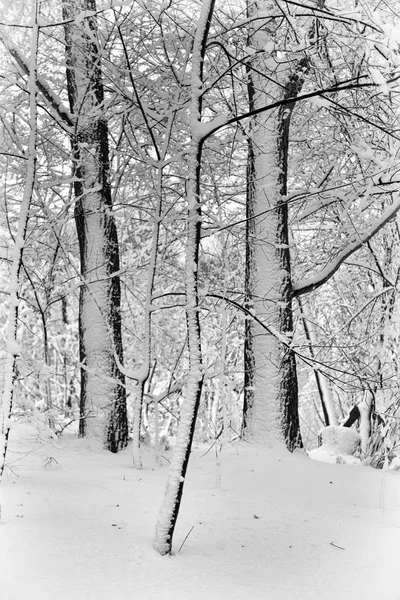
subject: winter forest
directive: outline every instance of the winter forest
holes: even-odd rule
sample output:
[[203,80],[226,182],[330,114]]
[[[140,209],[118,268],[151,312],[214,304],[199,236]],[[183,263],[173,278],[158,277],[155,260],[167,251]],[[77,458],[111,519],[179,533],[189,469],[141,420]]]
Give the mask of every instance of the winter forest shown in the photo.
[[[326,526],[314,514],[332,508],[332,519],[343,520],[343,535],[355,540],[340,503],[355,506],[371,493],[379,531],[386,532],[375,552],[387,551],[400,527],[400,303],[398,295],[400,276],[400,1],[374,0],[0,0],[0,260],[1,389],[0,474],[1,502],[0,556],[17,559],[23,539],[40,539],[39,523],[45,523],[45,488],[58,495],[51,517],[60,537],[69,526],[61,523],[66,508],[81,484],[96,476],[105,498],[92,488],[91,497],[78,503],[125,505],[149,506],[149,520],[135,543],[153,572],[154,590],[139,583],[137,598],[334,599],[346,561],[344,546],[329,537],[327,555],[316,550],[312,558],[330,566],[332,594],[313,584],[306,567],[296,577],[301,589],[252,585],[247,570],[238,582],[201,590],[210,564],[244,564],[234,548],[239,511],[250,502],[249,559],[268,554],[268,571],[272,571],[268,532],[279,521],[284,532],[288,512],[316,518],[312,547]],[[128,598],[127,588],[49,592],[37,587],[36,598]],[[18,519],[16,532],[9,531],[23,494],[32,495],[30,519]],[[192,572],[194,588],[171,590],[165,582],[169,568],[177,580]],[[196,544],[194,520],[215,510],[215,519]],[[110,524],[124,535],[141,517],[126,508],[124,525]],[[215,529],[225,526],[226,545],[213,540],[215,554],[205,554]],[[28,593],[10,581],[6,599],[24,599]],[[353,557],[364,571],[369,565],[361,543]],[[369,593],[341,595],[344,599],[376,600],[369,582]],[[400,598],[399,587],[377,591],[384,600]],[[283,579],[290,560],[277,540],[283,559],[278,571]],[[225,483],[231,495],[215,505]],[[363,532],[371,522],[365,514],[358,525]],[[321,502],[312,511],[308,494]],[[350,585],[361,583],[344,569]],[[331,483],[329,499],[319,486]],[[106,535],[98,544],[115,548]],[[296,540],[310,535],[299,529]],[[97,520],[104,514],[91,506]]]

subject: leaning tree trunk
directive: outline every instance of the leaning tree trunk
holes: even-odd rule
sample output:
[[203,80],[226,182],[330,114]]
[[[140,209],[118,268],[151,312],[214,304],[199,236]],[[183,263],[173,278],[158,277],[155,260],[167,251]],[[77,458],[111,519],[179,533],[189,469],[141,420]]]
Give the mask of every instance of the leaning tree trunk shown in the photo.
[[[271,326],[290,339],[293,333],[291,266],[289,248],[288,207],[286,202],[288,161],[289,127],[294,104],[287,104],[283,107],[259,113],[251,119],[251,130],[249,136],[249,154],[247,198],[248,233],[247,246],[246,299],[252,310],[261,322]],[[301,445],[298,411],[298,389],[295,354],[264,329],[259,323],[248,321],[246,325],[245,372],[244,435],[261,443],[285,442],[290,451]],[[287,63],[279,63],[273,51],[267,49],[276,43],[281,34],[277,19],[267,21],[265,15],[275,15],[276,4],[270,0],[261,0],[249,4],[249,15],[251,22],[249,45],[257,52],[249,67],[248,84],[250,111],[256,110],[271,103],[296,97],[302,86],[301,76],[289,71]]]
[[189,353],[189,370],[186,389],[186,396],[182,406],[176,446],[169,471],[163,502],[158,517],[154,542],[154,547],[161,555],[170,554],[172,550],[172,540],[179,511],[192,443],[203,383],[203,371],[200,332],[198,286],[198,270],[201,221],[200,186],[200,173],[203,138],[201,125],[203,67],[207,38],[214,8],[214,0],[203,0],[203,2],[194,40],[192,60],[191,90],[192,98],[190,117],[191,129],[191,142],[189,152],[187,187],[188,212],[187,217],[187,234],[185,272],[186,276],[186,312]]
[[[120,303],[121,305],[119,250],[116,224],[111,212],[112,204],[109,177],[108,127],[104,112],[104,93],[101,70],[101,55],[98,42],[95,0],[63,0],[63,16],[66,22],[65,29],[68,92],[70,105],[75,121],[72,145],[74,166],[75,218],[80,250],[81,280],[79,311],[80,358],[81,365],[80,435],[99,437],[109,450],[115,452],[127,445],[128,435],[125,378],[117,366],[123,362]],[[86,10],[90,16],[81,19],[78,15],[83,15]]]

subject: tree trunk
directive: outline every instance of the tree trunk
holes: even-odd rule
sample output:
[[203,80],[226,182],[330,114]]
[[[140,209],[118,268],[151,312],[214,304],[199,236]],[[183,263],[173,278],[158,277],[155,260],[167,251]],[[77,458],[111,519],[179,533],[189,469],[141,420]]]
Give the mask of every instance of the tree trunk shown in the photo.
[[[245,308],[251,312],[254,311],[253,296],[255,289],[255,277],[256,273],[255,262],[255,250],[256,230],[255,225],[254,202],[255,192],[254,185],[255,179],[254,168],[255,166],[253,144],[250,136],[248,142],[246,198],[246,250],[245,273]],[[255,397],[255,374],[256,372],[254,346],[255,324],[250,316],[245,316],[244,366],[244,390],[243,413],[242,432],[244,436],[250,431]],[[249,99],[251,104],[254,96],[254,90],[251,77],[249,75],[248,84]]]
[[[143,407],[145,383],[147,382],[150,375],[151,365],[152,331],[152,304],[154,285],[157,267],[157,258],[159,245],[160,231],[160,225],[162,218],[163,169],[161,164],[157,170],[157,198],[155,208],[152,243],[149,260],[148,275],[145,305],[145,314],[143,348],[143,362],[141,368],[141,379],[138,383],[139,387],[134,409],[133,430],[133,448],[132,455],[134,468],[142,469],[142,461],[140,443],[141,419]],[[158,433],[156,429],[155,434],[155,447],[157,452],[158,442],[157,437]]]
[[[325,425],[338,425],[334,405],[334,404],[328,379],[316,368],[314,368],[314,373],[318,391],[320,398],[322,410],[324,415]],[[306,300],[304,303],[300,295],[297,299],[300,308],[302,321],[305,334],[309,347],[310,356],[314,361],[315,357],[315,352],[314,350],[317,346],[317,339],[313,321],[312,321],[309,304]]]
[[200,401],[203,381],[203,371],[200,332],[198,286],[198,271],[201,224],[200,181],[201,160],[203,140],[201,128],[203,65],[207,38],[214,8],[214,0],[203,0],[193,46],[191,88],[192,99],[190,116],[191,130],[191,140],[188,169],[187,190],[188,211],[187,220],[187,234],[185,272],[186,276],[186,312],[189,353],[189,370],[185,397],[182,407],[176,446],[169,471],[165,494],[158,518],[154,543],[154,547],[161,555],[170,554],[172,550],[172,540],[179,511]]
[[[293,335],[291,264],[289,250],[288,207],[286,202],[289,134],[290,118],[295,104],[289,104],[280,109],[263,112],[252,118],[249,145],[247,229],[248,238],[247,245],[246,301],[261,321],[272,326],[289,338]],[[246,324],[245,360],[245,374],[244,434],[258,442],[267,443],[285,442],[290,451],[301,445],[298,411],[298,391],[296,365],[294,352],[284,346],[272,335],[266,332],[259,324],[249,321]],[[274,15],[275,3],[269,0],[252,3],[249,7],[249,15],[252,20],[249,44],[257,53],[249,68],[249,98],[250,110],[257,110],[272,101],[294,97],[299,93],[303,82],[299,75],[289,72],[287,63],[278,63],[273,52],[264,51],[266,47],[276,40],[279,33],[275,22],[271,20],[262,24],[266,14]]]
[[[31,203],[34,189],[36,174],[37,148],[37,55],[39,35],[38,18],[38,2],[33,2],[32,18],[31,57],[30,56],[28,87],[29,99],[29,132],[27,170],[26,178],[18,222],[18,228],[12,255],[9,291],[9,300],[6,345],[7,356],[4,368],[4,382],[1,401],[0,426],[1,461],[0,466],[0,483],[3,476],[7,452],[14,396],[14,388],[17,375],[17,359],[19,354],[18,341],[18,326],[19,296],[21,280],[20,278]],[[1,504],[0,506],[0,520],[1,518]]]
[[[65,29],[68,91],[70,107],[75,119],[72,141],[74,168],[75,209],[74,213],[80,248],[81,281],[79,312],[80,358],[81,366],[80,435],[98,437],[110,451],[116,452],[127,445],[128,437],[125,379],[118,367],[118,361],[123,364],[123,356],[120,307],[121,299],[119,272],[119,249],[116,225],[111,212],[112,206],[109,178],[109,167],[108,128],[104,113],[104,93],[100,63],[101,55],[98,43],[95,0],[63,0],[63,16],[66,21]],[[90,11],[92,16],[73,21],[83,11]]]

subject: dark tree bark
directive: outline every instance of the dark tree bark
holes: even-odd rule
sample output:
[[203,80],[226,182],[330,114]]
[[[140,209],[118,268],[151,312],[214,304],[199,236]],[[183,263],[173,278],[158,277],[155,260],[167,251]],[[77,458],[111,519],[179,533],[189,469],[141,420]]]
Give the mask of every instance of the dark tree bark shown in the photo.
[[360,412],[358,404],[355,404],[351,409],[345,421],[343,422],[342,426],[345,427],[349,428],[356,422],[360,419]]
[[[251,138],[248,138],[248,143],[246,197],[246,249],[245,272],[245,308],[251,312],[254,308],[253,302],[255,267],[254,246],[256,233],[255,229],[254,198],[254,152]],[[244,391],[242,432],[245,436],[248,427],[254,404],[255,392],[255,376],[254,335],[255,325],[251,317],[246,316],[245,323],[244,360]],[[253,96],[252,83],[250,78],[248,84],[250,103]]]
[[[275,110],[252,118],[252,125],[248,143],[247,226],[245,293],[247,306],[264,322],[274,326],[279,332],[290,338],[293,332],[292,301],[293,297],[289,243],[287,192],[289,129],[294,102]],[[245,386],[243,420],[243,434],[260,442],[284,441],[290,451],[302,445],[298,413],[298,390],[295,354],[290,348],[285,347],[251,320],[246,320],[244,360],[245,368]],[[298,71],[288,73],[287,68],[278,68],[276,62],[262,52],[264,46],[278,35],[275,25],[261,26],[260,17],[265,20],[265,13],[272,11],[273,3],[266,1],[249,4],[249,17],[254,19],[249,36],[249,45],[260,52],[248,68],[248,84],[249,108],[251,112],[267,104],[270,99],[285,101],[298,95],[304,84],[299,74],[304,66],[298,64]]]
[[[118,366],[123,360],[121,321],[120,307],[121,303],[119,249],[117,230],[113,215],[109,176],[110,169],[107,121],[104,112],[104,92],[101,69],[101,54],[98,42],[95,0],[63,0],[63,17],[68,22],[65,26],[68,92],[71,111],[74,118],[74,132],[71,138],[74,170],[75,210],[74,214],[80,249],[81,283],[79,309],[80,360],[81,364],[80,423],[80,436],[92,435],[100,438],[108,449],[115,452],[126,446],[128,439],[125,380]],[[73,22],[82,11],[90,11],[92,16]]]

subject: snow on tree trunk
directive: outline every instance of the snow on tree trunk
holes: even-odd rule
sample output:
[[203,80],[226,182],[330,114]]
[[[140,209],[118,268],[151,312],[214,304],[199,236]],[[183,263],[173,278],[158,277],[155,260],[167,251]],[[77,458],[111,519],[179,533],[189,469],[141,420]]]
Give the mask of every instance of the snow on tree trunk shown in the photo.
[[368,454],[369,445],[371,433],[371,417],[374,397],[371,391],[367,390],[362,401],[358,406],[360,414],[360,423],[359,430],[361,441],[361,450],[365,459]]
[[[290,338],[293,333],[292,300],[292,287],[288,227],[288,208],[285,199],[286,192],[289,124],[293,105],[287,105],[283,108],[263,112],[252,118],[249,139],[250,148],[248,174],[250,180],[248,184],[248,217],[252,222],[248,227],[247,271],[246,275],[247,303],[261,321],[273,327]],[[301,444],[298,413],[298,391],[295,355],[290,349],[284,346],[258,323],[248,321],[246,325],[245,379],[244,432],[247,437],[259,442],[271,444],[285,442],[290,451]],[[267,50],[276,40],[279,34],[277,22],[272,19],[267,21],[266,15],[275,15],[276,5],[272,0],[266,0],[249,4],[249,15],[251,19],[249,46],[255,53],[249,68],[249,94],[250,110],[255,110],[281,99],[294,97],[301,91],[302,79],[289,71],[287,62],[278,62],[273,51]]]
[[157,521],[155,537],[153,545],[157,552],[163,555],[171,553],[173,536],[180,506],[201,395],[203,380],[203,371],[200,332],[198,286],[198,270],[201,223],[200,184],[201,155],[203,142],[201,124],[203,65],[206,43],[214,7],[214,0],[204,0],[202,4],[194,41],[192,59],[191,88],[191,109],[190,113],[191,141],[189,152],[187,187],[187,199],[188,205],[185,273],[186,279],[186,312],[189,354],[189,370],[186,388],[186,393],[182,406],[176,446],[169,471],[164,497]]
[[[100,49],[98,43],[95,0],[65,0],[63,4],[63,15],[66,22],[65,28],[68,92],[71,110],[74,114],[75,126],[72,142],[74,164],[75,218],[80,248],[81,280],[79,311],[80,356],[81,368],[80,435],[96,437],[102,441],[109,450],[115,452],[127,445],[128,436],[125,379],[118,366],[123,360],[120,305],[121,297],[119,274],[119,252],[117,231],[113,215],[109,178],[109,167],[108,128],[104,113],[104,92],[100,64]],[[89,16],[82,18],[85,11],[90,11]]]
[[[4,369],[4,382],[1,403],[0,426],[0,444],[1,450],[0,483],[4,472],[9,436],[14,395],[14,388],[17,375],[17,359],[19,354],[18,339],[18,313],[19,307],[20,277],[24,247],[29,218],[30,207],[35,184],[37,153],[36,145],[37,141],[37,55],[39,34],[38,19],[38,2],[34,2],[33,10],[31,46],[31,53],[29,69],[28,89],[29,97],[29,127],[28,154],[26,178],[19,216],[17,233],[11,259],[11,268],[9,290],[9,299],[6,344],[7,357]],[[1,517],[1,504],[0,506],[0,519]]]

